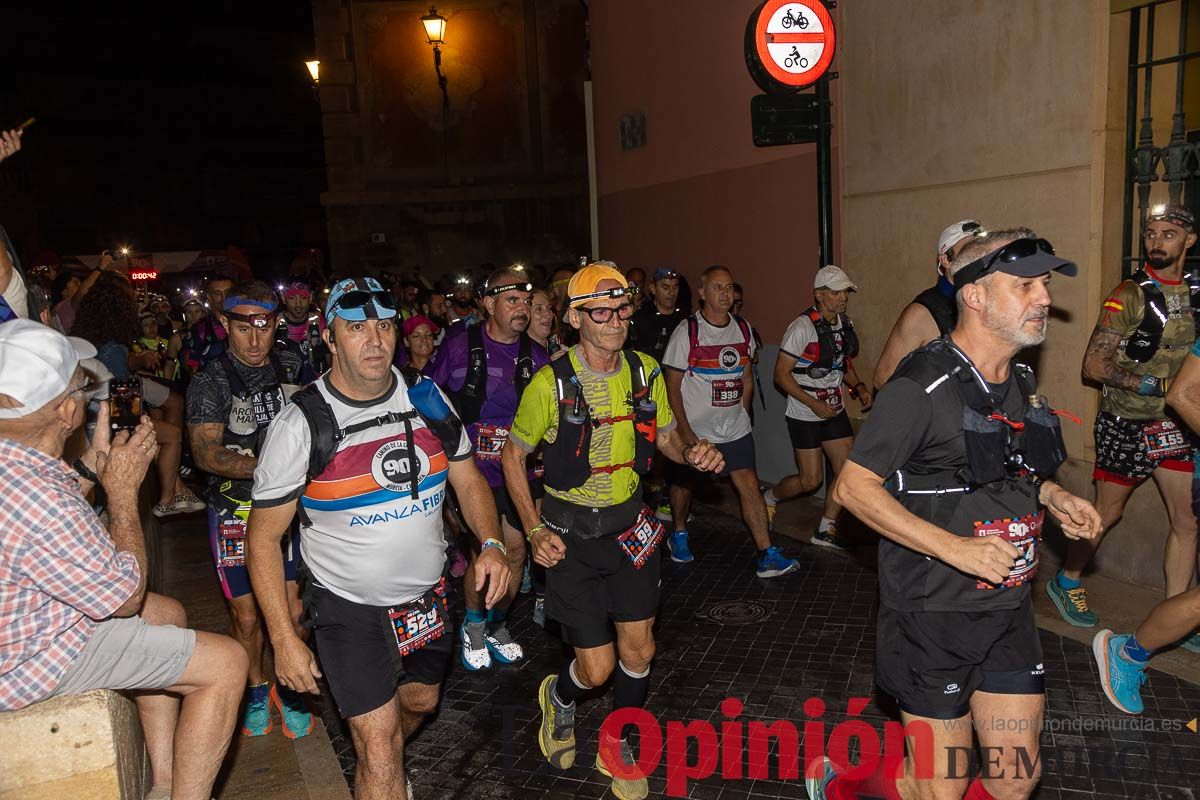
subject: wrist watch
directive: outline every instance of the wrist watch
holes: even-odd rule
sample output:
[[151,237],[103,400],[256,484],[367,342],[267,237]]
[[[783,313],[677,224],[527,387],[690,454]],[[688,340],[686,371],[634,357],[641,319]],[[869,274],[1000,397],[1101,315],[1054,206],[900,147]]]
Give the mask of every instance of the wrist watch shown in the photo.
[[98,475],[86,466],[82,461],[81,457],[77,457],[71,464],[72,468],[83,478],[95,484],[99,484],[99,479]]

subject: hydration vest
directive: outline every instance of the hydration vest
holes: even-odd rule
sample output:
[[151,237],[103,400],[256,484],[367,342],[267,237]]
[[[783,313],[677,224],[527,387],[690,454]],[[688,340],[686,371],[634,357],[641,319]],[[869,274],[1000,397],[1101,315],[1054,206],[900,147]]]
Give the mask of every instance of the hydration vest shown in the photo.
[[[611,473],[623,468],[632,468],[639,476],[648,473],[652,465],[657,439],[657,406],[651,395],[651,386],[657,370],[647,380],[644,364],[638,354],[629,348],[623,351],[631,376],[631,408],[627,414],[607,417],[595,417],[586,399],[569,355],[553,361],[551,365],[555,379],[559,415],[556,440],[543,446],[543,457],[545,468],[544,481],[547,486],[565,492],[583,486],[592,474]],[[626,422],[632,422],[635,439],[635,454],[633,461],[594,468],[590,461],[592,430],[602,425],[615,425]],[[613,398],[614,411],[618,401]]]
[[198,368],[204,366],[220,357],[225,353],[227,348],[226,339],[222,339],[216,332],[216,324],[213,318],[209,316],[197,321],[189,330],[190,335],[192,360]]
[[296,342],[305,358],[314,363],[314,354],[322,343],[319,314],[312,314],[307,318],[305,333],[299,341],[291,338],[291,325],[300,323],[291,323],[285,315],[281,315],[276,333],[276,340],[281,343],[288,341]]
[[[484,345],[482,325],[472,325],[467,328],[468,346],[468,366],[462,387],[458,390],[448,392],[463,422],[468,425],[479,421],[488,386],[487,355]],[[532,341],[527,333],[520,333],[518,353],[514,377],[514,384],[519,402],[534,373],[532,355]]]
[[[347,437],[358,432],[390,424],[403,423],[406,442],[410,448],[414,447],[412,420],[419,417],[425,425],[437,437],[448,457],[458,451],[464,424],[441,400],[440,396],[433,400],[438,391],[432,381],[411,367],[403,367],[400,372],[409,390],[409,399],[414,408],[406,412],[390,412],[343,428],[338,425],[333,409],[320,391],[316,382],[297,392],[291,399],[301,410],[309,426],[310,436],[309,463],[306,472],[306,486],[323,473],[336,453],[339,445]],[[407,477],[413,499],[419,498],[419,458],[408,458],[409,472]],[[311,524],[302,504],[297,506],[304,525]]]
[[[221,439],[221,446],[244,455],[257,456],[268,426],[298,389],[297,384],[288,375],[276,353],[269,353],[268,362],[274,374],[273,382],[252,392],[236,370],[228,352],[217,358],[217,364],[224,374],[230,388],[231,406]],[[207,498],[214,506],[236,511],[237,504],[249,502],[253,480],[247,479],[232,479],[212,474],[208,475]]]
[[1037,385],[1032,369],[1015,361],[1010,364],[1023,400],[1022,411],[1018,419],[1009,419],[1001,409],[1003,398],[996,395],[967,356],[946,337],[932,341],[905,358],[901,363],[907,377],[924,386],[927,395],[953,388],[962,410],[962,423],[967,460],[966,466],[953,471],[939,470],[923,473],[899,470],[888,480],[895,494],[947,494],[970,493],[984,486],[1002,481],[1047,478],[1066,460],[1065,448],[1057,416],[1044,399],[1037,395]]
[[[817,332],[818,357],[812,364],[804,366],[797,363],[792,370],[792,375],[806,375],[815,378],[823,377],[833,370],[833,365],[838,358],[853,358],[859,354],[859,341],[850,319],[844,314],[839,315],[841,327],[838,332],[826,321],[820,311],[814,306],[804,312],[809,318]],[[842,346],[838,347],[835,336],[839,331],[842,335]]]
[[[690,315],[687,320],[689,342],[688,361],[688,371],[694,371],[697,366],[705,362],[718,364],[723,369],[731,371],[736,367],[743,369],[750,360],[750,344],[752,340],[752,334],[747,322],[739,316],[730,314],[731,319],[736,322],[743,336],[742,342],[734,344],[719,344],[701,345],[698,338],[699,328],[698,320],[695,315]],[[736,363],[725,364],[721,354],[729,348],[733,348],[738,358]]]
[[923,291],[914,298],[913,303],[921,305],[929,312],[937,327],[939,336],[945,336],[952,331],[957,321],[957,306],[954,297],[945,295],[937,285]]
[[[1156,281],[1141,267],[1129,277],[1141,288],[1144,299],[1143,317],[1136,330],[1124,343],[1124,352],[1133,362],[1144,363],[1152,359],[1158,351],[1166,324],[1169,318],[1165,298]],[[1200,275],[1190,271],[1183,274],[1183,281],[1189,286],[1191,310],[1195,329],[1200,335]]]

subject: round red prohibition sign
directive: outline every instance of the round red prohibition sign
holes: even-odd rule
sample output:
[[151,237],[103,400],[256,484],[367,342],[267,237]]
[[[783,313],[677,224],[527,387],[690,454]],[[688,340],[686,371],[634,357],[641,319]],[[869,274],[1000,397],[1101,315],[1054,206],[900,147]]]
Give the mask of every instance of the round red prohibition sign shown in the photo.
[[833,58],[835,47],[835,32],[833,20],[821,0],[767,0],[759,13],[755,30],[755,43],[759,59],[771,77],[785,85],[799,88],[813,84],[826,72]]

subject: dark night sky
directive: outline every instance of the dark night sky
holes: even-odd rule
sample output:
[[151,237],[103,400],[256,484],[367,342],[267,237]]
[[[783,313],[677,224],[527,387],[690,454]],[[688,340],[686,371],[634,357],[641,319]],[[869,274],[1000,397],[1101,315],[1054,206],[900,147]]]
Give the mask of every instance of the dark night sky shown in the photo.
[[25,135],[23,151],[0,165],[0,218],[26,255],[46,247],[62,253],[94,252],[126,239],[142,250],[201,249],[237,244],[248,250],[253,267],[270,269],[304,245],[323,245],[326,230],[318,196],[325,186],[320,111],[302,62],[313,53],[312,17],[309,3],[247,0],[239,2],[128,4],[19,4],[1,12],[4,46],[0,48],[0,125],[10,127],[33,115],[39,120]]

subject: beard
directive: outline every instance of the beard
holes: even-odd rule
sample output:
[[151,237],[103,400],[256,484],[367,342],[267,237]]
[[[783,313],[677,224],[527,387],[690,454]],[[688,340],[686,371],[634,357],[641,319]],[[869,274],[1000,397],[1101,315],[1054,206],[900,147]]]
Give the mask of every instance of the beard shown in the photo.
[[[1045,340],[1048,327],[1048,310],[1026,312],[1018,316],[1001,313],[996,307],[994,298],[989,297],[983,311],[983,323],[986,328],[992,331],[1005,341],[1019,348],[1033,347],[1042,344]],[[1040,325],[1031,331],[1027,326],[1027,322],[1039,321]]]
[[1175,259],[1169,258],[1164,251],[1152,251],[1146,255],[1146,263],[1151,267],[1157,270],[1168,268],[1174,263]]

